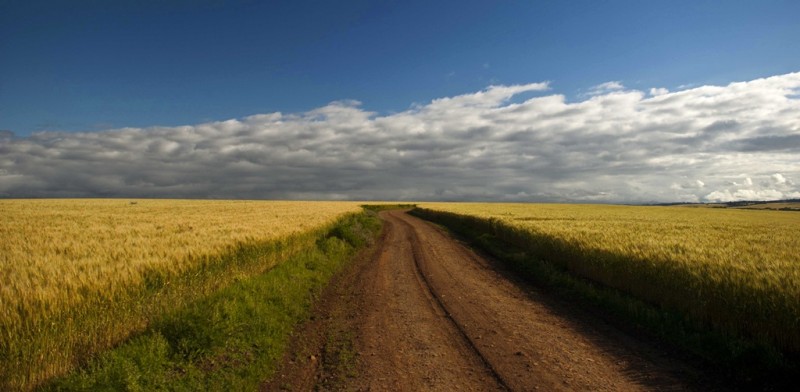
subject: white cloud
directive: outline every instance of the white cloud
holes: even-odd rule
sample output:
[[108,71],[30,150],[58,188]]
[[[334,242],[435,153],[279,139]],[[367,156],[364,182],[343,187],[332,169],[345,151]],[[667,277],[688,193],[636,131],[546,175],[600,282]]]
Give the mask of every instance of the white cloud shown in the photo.
[[665,88],[651,88],[649,91],[650,95],[653,96],[657,96],[667,94],[669,93],[669,90]]
[[711,202],[728,202],[740,200],[766,201],[771,200],[780,200],[780,199],[796,197],[797,193],[785,193],[777,190],[769,189],[760,190],[744,189],[740,189],[733,192],[729,190],[715,191],[705,196],[704,200]]
[[750,177],[746,177],[742,183],[732,182],[727,187],[712,192],[704,196],[703,200],[714,202],[724,202],[740,200],[771,200],[788,199],[800,197],[800,191],[793,187],[793,181],[780,173],[776,173],[771,175],[764,175],[757,185]]
[[586,101],[569,102],[560,94],[540,95],[517,103],[510,99],[516,94],[549,90],[548,82],[491,87],[479,92],[438,99],[403,112],[383,115],[365,110],[359,101],[338,101],[307,112],[259,114],[238,119],[178,127],[129,128],[83,133],[45,132],[22,138],[7,132],[0,133],[0,196],[88,196],[268,198],[513,200],[637,202],[672,201],[717,201],[797,197],[800,191],[793,180],[800,177],[800,96],[800,72],[720,86],[703,86],[674,92],[625,90],[620,82],[603,83]]
[[549,89],[549,83],[544,82],[540,83],[532,83],[523,85],[499,86],[493,85],[482,91],[476,93],[460,95],[458,96],[433,100],[430,104],[423,107],[425,109],[431,111],[461,108],[490,108],[495,107],[507,101],[513,96],[524,92],[539,91],[543,91]]
[[624,86],[618,81],[610,81],[591,87],[586,94],[588,96],[593,96],[598,95],[605,94],[616,91],[623,90]]

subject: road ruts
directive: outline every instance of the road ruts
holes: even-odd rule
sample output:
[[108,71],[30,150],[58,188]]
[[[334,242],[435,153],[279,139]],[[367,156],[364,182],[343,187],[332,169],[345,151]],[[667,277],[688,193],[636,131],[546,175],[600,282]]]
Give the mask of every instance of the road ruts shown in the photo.
[[692,389],[680,381],[687,368],[678,362],[665,358],[653,348],[561,302],[544,297],[537,291],[511,281],[491,263],[452,239],[447,233],[429,223],[399,211],[381,212],[387,229],[378,256],[361,271],[355,290],[359,290],[356,319],[355,344],[359,354],[357,377],[350,380],[347,390],[504,390],[523,391],[534,390],[557,391],[589,390],[596,391],[685,390]]
[[346,390],[471,391],[504,390],[503,386],[478,353],[434,297],[416,265],[411,238],[407,225],[390,214],[382,214],[385,220],[385,233],[376,258],[361,272],[359,282],[360,311],[356,345],[359,352],[359,363],[358,376]]

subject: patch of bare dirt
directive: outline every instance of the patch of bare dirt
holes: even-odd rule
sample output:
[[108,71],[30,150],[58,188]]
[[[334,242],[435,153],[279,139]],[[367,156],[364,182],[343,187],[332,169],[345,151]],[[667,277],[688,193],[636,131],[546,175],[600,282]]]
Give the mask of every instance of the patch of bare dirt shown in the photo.
[[381,212],[385,227],[379,244],[356,262],[329,287],[317,308],[316,316],[300,330],[278,374],[264,386],[264,390],[349,390],[364,391],[429,390],[600,391],[689,390],[694,388],[684,380],[698,380],[697,371],[642,341],[608,325],[597,317],[506,276],[502,268],[454,240],[444,230],[399,211]]

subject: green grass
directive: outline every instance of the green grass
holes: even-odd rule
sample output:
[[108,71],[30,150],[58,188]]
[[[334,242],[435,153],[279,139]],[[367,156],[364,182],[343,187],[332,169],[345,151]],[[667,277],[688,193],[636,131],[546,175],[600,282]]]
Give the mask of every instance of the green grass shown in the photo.
[[366,210],[375,212],[386,211],[386,210],[411,209],[418,207],[416,204],[366,204],[360,206]]
[[[411,214],[442,225],[465,238],[474,245],[500,260],[526,279],[564,297],[598,309],[611,316],[610,321],[618,322],[655,336],[698,358],[711,368],[745,388],[780,388],[798,380],[800,369],[798,358],[790,353],[783,352],[770,343],[744,335],[728,333],[715,329],[712,325],[698,321],[688,314],[643,299],[577,274],[552,257],[562,254],[573,258],[578,254],[586,254],[580,249],[570,249],[573,245],[557,238],[523,232],[500,221],[447,212],[424,209],[414,209]],[[594,252],[590,256],[596,258],[612,258],[618,255]],[[543,256],[548,253],[552,258]]]
[[78,370],[45,386],[43,390],[119,390],[140,391],[163,390],[253,390],[273,372],[282,355],[294,327],[308,316],[310,306],[332,276],[350,260],[357,250],[371,242],[380,227],[380,221],[372,213],[367,212],[345,217],[328,231],[318,236],[311,246],[297,252],[270,270],[253,276],[238,276],[227,286],[158,317],[141,333],[114,349],[103,353]]
[[144,331],[152,321],[173,310],[185,306],[242,278],[260,274],[299,252],[310,247],[344,215],[362,211],[355,202],[220,201],[194,200],[23,199],[0,201],[0,370],[0,390],[31,390],[53,378],[62,376],[91,358]]

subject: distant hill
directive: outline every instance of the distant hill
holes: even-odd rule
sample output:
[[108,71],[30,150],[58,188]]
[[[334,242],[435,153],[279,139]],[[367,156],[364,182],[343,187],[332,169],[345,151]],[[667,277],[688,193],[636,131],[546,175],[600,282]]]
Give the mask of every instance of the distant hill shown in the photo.
[[800,211],[800,199],[788,199],[784,200],[764,201],[736,201],[720,203],[665,203],[649,204],[656,206],[680,206],[695,207],[718,208],[754,209],[789,211]]

